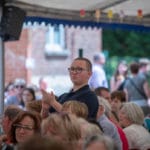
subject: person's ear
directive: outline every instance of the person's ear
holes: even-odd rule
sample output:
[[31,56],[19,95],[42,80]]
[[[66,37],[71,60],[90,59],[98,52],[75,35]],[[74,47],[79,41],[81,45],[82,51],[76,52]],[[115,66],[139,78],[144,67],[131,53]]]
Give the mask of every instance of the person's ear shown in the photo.
[[105,107],[102,105],[100,105],[100,109],[101,113],[104,113],[105,111]]

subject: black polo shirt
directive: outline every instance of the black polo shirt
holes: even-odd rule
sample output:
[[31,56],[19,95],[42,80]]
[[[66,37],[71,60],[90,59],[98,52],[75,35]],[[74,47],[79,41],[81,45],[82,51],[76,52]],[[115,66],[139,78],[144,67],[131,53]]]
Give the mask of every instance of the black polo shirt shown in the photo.
[[98,100],[96,94],[92,91],[90,89],[88,85],[85,86],[74,92],[72,90],[68,93],[65,93],[58,97],[58,101],[62,104],[67,101],[74,100],[75,100],[85,103],[87,105],[89,113],[88,116],[88,118],[96,118],[96,116],[98,109]]

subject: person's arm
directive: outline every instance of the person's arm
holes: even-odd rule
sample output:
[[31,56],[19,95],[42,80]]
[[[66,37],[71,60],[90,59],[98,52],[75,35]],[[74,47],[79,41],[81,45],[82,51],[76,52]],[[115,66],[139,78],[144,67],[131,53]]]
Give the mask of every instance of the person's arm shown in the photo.
[[42,98],[43,102],[43,108],[42,106],[43,110],[42,108],[43,114],[45,113],[46,115],[46,112],[49,112],[49,108],[52,107],[58,112],[61,112],[62,106],[56,99],[54,93],[52,92],[49,93],[43,90],[42,89],[43,100]]
[[43,119],[48,117],[49,115],[49,111],[50,105],[43,100],[42,101],[42,107],[41,112],[41,116]]
[[41,117],[44,118],[48,117],[49,113],[49,110],[51,106],[49,101],[48,100],[48,95],[46,91],[45,90],[41,90],[42,96],[42,104],[41,113]]
[[150,88],[147,81],[146,81],[143,86],[145,94],[146,94],[147,98],[150,98]]

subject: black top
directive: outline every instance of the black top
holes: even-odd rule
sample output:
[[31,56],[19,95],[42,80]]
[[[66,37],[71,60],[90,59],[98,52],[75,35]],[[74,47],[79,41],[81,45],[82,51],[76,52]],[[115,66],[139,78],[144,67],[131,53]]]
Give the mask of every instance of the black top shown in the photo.
[[96,118],[96,116],[98,109],[98,100],[96,94],[92,91],[90,89],[88,85],[85,86],[76,91],[75,92],[71,91],[68,93],[66,93],[62,94],[59,98],[58,96],[58,101],[62,104],[67,101],[71,100],[75,100],[85,103],[87,105],[89,113],[88,116],[88,118]]

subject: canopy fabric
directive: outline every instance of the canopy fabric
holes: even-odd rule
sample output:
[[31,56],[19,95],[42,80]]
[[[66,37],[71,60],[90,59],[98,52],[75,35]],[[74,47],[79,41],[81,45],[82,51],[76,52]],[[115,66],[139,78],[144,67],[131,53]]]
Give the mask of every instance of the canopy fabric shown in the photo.
[[[118,27],[123,27],[123,25],[130,28],[133,27],[133,28],[137,27],[137,29],[141,28],[142,30],[146,28],[146,32],[150,25],[150,0],[41,0],[6,0],[7,4],[14,5],[19,7],[23,9],[27,12],[28,20],[33,20],[34,17],[47,18],[51,19],[48,21],[57,21],[62,23],[79,24],[80,24],[80,26],[86,25],[84,26],[92,26],[90,27],[96,26],[96,27],[107,24],[108,26],[113,25],[111,26],[118,25]],[[96,10],[100,10],[100,18],[98,19],[94,16]],[[110,10],[114,13],[113,18],[109,19],[108,16],[108,11]],[[137,18],[137,13],[138,9],[142,14],[142,15],[141,19]],[[85,10],[85,15],[81,18],[80,13],[81,10]],[[39,19],[34,18],[38,21]]]
[[73,25],[75,27],[83,27],[87,28],[89,27],[93,28],[97,27],[95,28],[111,29],[116,29],[131,30],[143,32],[150,32],[150,27],[147,27],[139,25],[135,25],[119,23],[107,23],[97,22],[81,21],[83,22],[79,21],[75,21],[59,19],[44,18],[40,17],[27,17],[25,21],[25,23],[30,24],[30,21],[33,25],[36,22],[41,23],[42,25],[43,21],[46,25],[48,24],[55,25],[59,25],[61,24],[65,26],[71,26]]

